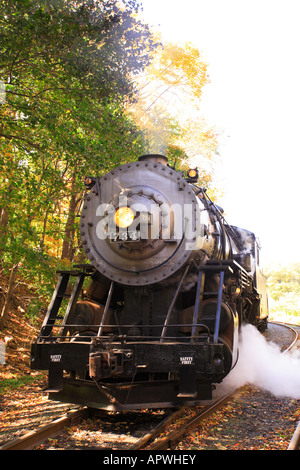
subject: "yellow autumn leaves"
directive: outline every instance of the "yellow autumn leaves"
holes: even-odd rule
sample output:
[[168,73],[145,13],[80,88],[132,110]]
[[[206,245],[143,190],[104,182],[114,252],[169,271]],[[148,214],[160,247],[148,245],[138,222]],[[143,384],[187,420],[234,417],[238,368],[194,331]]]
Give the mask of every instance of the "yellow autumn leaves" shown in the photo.
[[183,93],[188,95],[188,97],[200,98],[203,87],[208,81],[207,68],[208,67],[201,57],[199,50],[190,43],[186,43],[182,45],[173,43],[169,43],[161,47],[155,55],[152,63],[149,68],[149,72],[155,80],[159,81],[162,87],[165,86],[164,92],[176,88],[176,93]]
[[204,60],[198,48],[189,43],[182,44],[168,43],[162,45],[154,51],[151,63],[142,74],[135,78],[135,84],[138,91],[138,98],[135,103],[130,105],[129,111],[139,128],[143,130],[149,142],[149,153],[165,153],[174,160],[175,156],[179,156],[178,166],[190,159],[199,167],[203,177],[203,181],[207,182],[211,181],[211,169],[208,164],[216,154],[217,144],[217,134],[216,130],[208,126],[201,114],[201,98],[204,86],[209,82],[208,65]]

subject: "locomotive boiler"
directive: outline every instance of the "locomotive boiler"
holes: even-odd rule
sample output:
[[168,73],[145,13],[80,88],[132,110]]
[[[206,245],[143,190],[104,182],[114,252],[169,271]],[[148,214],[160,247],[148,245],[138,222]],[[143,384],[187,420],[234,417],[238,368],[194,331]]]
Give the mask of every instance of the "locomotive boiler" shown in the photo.
[[169,166],[166,157],[159,155],[147,155],[134,162],[120,166],[101,177],[88,177],[80,217],[80,233],[83,247],[90,264],[76,265],[72,271],[58,271],[58,282],[39,335],[32,347],[32,368],[49,370],[48,389],[51,399],[82,404],[95,408],[111,410],[133,409],[203,404],[211,400],[214,384],[221,382],[235,365],[238,358],[238,339],[242,322],[250,322],[262,330],[266,326],[268,313],[265,282],[259,266],[259,243],[252,232],[230,225],[225,220],[222,209],[212,202],[204,188],[197,186],[197,169],[184,173]]

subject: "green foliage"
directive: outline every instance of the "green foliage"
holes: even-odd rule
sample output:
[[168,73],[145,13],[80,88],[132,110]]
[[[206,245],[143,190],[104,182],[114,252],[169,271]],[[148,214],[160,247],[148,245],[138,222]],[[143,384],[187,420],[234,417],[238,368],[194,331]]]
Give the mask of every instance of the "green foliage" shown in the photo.
[[[1,108],[1,125],[0,136],[14,143],[20,151],[32,154],[34,159],[49,158],[59,151],[60,158],[72,165],[81,163],[82,154],[87,161],[95,155],[101,155],[101,163],[112,164],[111,158],[122,158],[125,149],[138,143],[138,136],[132,123],[127,119],[123,110],[124,103],[132,96],[134,91],[130,75],[142,69],[147,63],[147,48],[154,46],[148,28],[135,20],[132,9],[118,10],[116,1],[86,2],[69,2],[65,0],[45,2],[26,0],[10,1],[0,2],[1,33],[2,37],[1,77],[6,86],[6,102]],[[119,142],[113,141],[117,133]]]
[[[141,71],[149,63],[149,53],[156,45],[149,28],[138,19],[138,6],[135,0],[81,0],[0,0],[0,79],[5,85],[5,102],[0,105],[0,246],[1,266],[8,271],[18,263],[18,274],[39,288],[40,295],[48,297],[53,288],[53,274],[56,269],[66,266],[80,258],[79,239],[75,215],[83,189],[83,178],[87,175],[101,175],[120,163],[134,160],[145,151],[145,138],[125,111],[125,105],[136,96],[132,76]],[[66,253],[66,259],[61,259],[62,253]]]
[[[100,176],[116,166],[136,159],[151,147],[153,138],[143,124],[145,112],[133,113],[128,111],[137,108],[139,87],[137,78],[153,62],[155,76],[164,83],[167,92],[176,89],[185,90],[187,80],[193,100],[200,97],[204,85],[207,81],[206,65],[201,59],[198,51],[189,45],[181,48],[171,44],[154,58],[158,43],[147,25],[140,20],[138,0],[0,0],[0,80],[5,86],[5,102],[0,105],[0,267],[8,272],[17,265],[17,275],[33,286],[38,287],[38,296],[27,313],[35,316],[46,298],[50,299],[55,283],[54,272],[61,268],[69,268],[73,263],[86,261],[81,251],[76,214],[83,191],[84,176]],[[166,143],[165,149],[171,160],[185,160],[190,151],[191,132],[196,135],[195,146],[205,158],[215,152],[216,136],[199,123],[186,123],[185,129],[180,121],[157,103],[152,121],[160,141],[163,133]],[[150,97],[152,107],[162,95],[159,91],[158,96]],[[155,70],[156,61],[161,61],[159,69]]]
[[268,269],[267,276],[267,283],[269,296],[271,315],[272,318],[285,318],[290,317],[290,321],[295,321],[295,317],[299,317],[298,322],[300,319],[300,263],[294,263],[286,266],[279,266]]
[[272,271],[268,275],[268,285],[271,291],[271,295],[274,300],[279,300],[283,296],[292,292],[297,295],[300,295],[300,263],[296,263],[284,267],[280,267]]

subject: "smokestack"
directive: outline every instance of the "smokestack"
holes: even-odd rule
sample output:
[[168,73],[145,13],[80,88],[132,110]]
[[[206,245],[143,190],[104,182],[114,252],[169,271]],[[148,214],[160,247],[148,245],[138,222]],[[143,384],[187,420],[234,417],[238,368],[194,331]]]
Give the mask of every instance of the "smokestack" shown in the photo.
[[167,165],[168,159],[166,156],[157,154],[148,154],[150,155],[146,155],[139,157],[138,161],[148,161],[154,163],[160,163],[165,166]]

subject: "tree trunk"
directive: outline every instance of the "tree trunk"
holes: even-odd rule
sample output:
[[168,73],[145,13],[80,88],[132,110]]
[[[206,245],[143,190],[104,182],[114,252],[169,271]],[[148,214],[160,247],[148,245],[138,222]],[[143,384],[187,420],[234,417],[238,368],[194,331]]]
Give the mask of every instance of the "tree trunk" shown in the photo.
[[8,224],[8,217],[9,217],[8,213],[5,208],[6,207],[1,207],[0,210],[0,236],[3,232],[3,234],[6,232]]
[[6,320],[7,319],[13,296],[13,294],[15,283],[16,276],[19,265],[17,264],[12,267],[9,280],[8,289],[4,305],[1,312],[0,321],[0,328],[3,327]]
[[62,253],[61,258],[63,259],[67,259],[71,261],[73,260],[74,252],[75,225],[76,208],[77,202],[75,184],[75,176],[73,176],[71,186],[71,196],[70,200],[67,220],[65,228],[65,232],[62,249]]
[[43,251],[44,247],[45,238],[46,234],[46,230],[48,217],[49,211],[50,209],[48,208],[45,213],[44,218],[43,225],[43,229],[41,238],[40,243],[40,250]]

